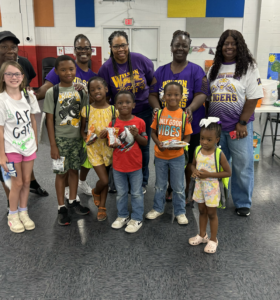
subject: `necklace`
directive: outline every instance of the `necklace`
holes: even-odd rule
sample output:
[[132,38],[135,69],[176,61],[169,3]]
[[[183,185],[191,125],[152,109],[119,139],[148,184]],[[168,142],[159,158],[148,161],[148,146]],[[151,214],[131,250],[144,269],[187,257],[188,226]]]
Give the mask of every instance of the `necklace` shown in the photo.
[[127,68],[127,61],[125,64],[125,69],[120,68],[120,66],[118,63],[118,67],[121,72],[122,73],[126,73],[127,71],[126,72]]

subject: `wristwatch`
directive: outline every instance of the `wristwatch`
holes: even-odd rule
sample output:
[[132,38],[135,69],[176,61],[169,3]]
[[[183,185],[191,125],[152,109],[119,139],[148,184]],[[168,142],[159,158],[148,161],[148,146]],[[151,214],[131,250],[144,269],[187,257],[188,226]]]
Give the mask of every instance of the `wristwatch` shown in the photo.
[[247,124],[247,122],[242,120],[239,120],[239,123],[244,126],[248,125]]

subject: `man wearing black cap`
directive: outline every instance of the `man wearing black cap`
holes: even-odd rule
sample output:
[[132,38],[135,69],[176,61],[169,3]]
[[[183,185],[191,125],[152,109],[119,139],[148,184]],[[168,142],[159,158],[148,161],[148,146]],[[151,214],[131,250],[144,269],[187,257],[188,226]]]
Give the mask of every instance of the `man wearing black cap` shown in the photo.
[[[20,42],[18,38],[14,34],[9,31],[2,31],[0,34],[0,68],[4,62],[11,60],[17,61],[24,69],[25,76],[27,80],[27,87],[33,78],[37,76],[31,64],[27,58],[22,57],[18,56],[18,45]],[[41,187],[37,182],[34,176],[34,172],[32,171],[30,186],[30,192],[38,194],[41,196],[47,196],[49,195],[46,190]],[[9,191],[7,187],[3,183],[2,173],[0,171],[0,181],[1,181],[8,198],[9,195]]]
[[36,74],[31,64],[28,60],[27,58],[18,56],[18,45],[20,42],[18,38],[12,33],[8,31],[4,31],[0,32],[0,67],[5,61],[12,60],[16,61],[23,67],[24,71],[27,81],[27,85],[28,87],[32,79],[36,77]]

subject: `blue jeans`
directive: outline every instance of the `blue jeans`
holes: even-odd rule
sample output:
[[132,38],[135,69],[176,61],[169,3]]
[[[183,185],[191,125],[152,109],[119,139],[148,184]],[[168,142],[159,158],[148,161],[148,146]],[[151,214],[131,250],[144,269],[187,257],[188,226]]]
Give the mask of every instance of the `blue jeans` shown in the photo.
[[186,213],[185,206],[185,190],[184,186],[185,170],[185,156],[183,155],[173,159],[168,160],[162,159],[155,157],[156,182],[155,187],[155,192],[153,209],[160,213],[164,212],[164,208],[166,200],[165,195],[167,189],[168,179],[168,169],[170,169],[170,183],[173,190],[173,195],[172,200],[174,211],[175,216],[181,215]]
[[150,107],[149,109],[139,113],[138,113],[134,115],[144,120],[146,125],[146,131],[148,138],[148,144],[145,146],[140,146],[142,153],[142,165],[143,177],[143,181],[142,185],[145,186],[148,184],[149,174],[149,168],[150,148],[151,131],[152,117],[152,110]]
[[115,186],[116,186],[117,194],[116,200],[117,200],[118,217],[125,218],[129,217],[128,204],[128,181],[130,182],[131,202],[132,208],[131,219],[138,221],[143,221],[144,205],[144,197],[142,189],[142,183],[143,175],[141,169],[133,172],[126,173],[117,171],[113,168],[113,174]]
[[229,133],[230,132],[222,131],[221,135],[220,144],[223,151],[228,161],[232,160],[231,192],[233,201],[236,208],[246,207],[250,209],[252,201],[252,196],[254,185],[254,168],[253,145],[253,122],[250,122],[247,127],[248,136],[242,139],[237,140],[237,139],[231,140]]

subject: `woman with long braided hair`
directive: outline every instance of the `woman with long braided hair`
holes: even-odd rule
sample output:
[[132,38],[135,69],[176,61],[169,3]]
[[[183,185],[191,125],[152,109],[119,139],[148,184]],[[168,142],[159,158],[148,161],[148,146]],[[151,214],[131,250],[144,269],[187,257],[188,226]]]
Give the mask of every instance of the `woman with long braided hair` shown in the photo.
[[242,216],[250,216],[250,211],[254,182],[253,136],[253,128],[254,112],[258,99],[263,97],[262,87],[258,70],[255,61],[250,52],[241,33],[235,30],[226,30],[221,36],[218,43],[213,66],[209,69],[208,78],[210,82],[211,95],[211,99],[209,103],[209,116],[215,117],[219,117],[222,123],[222,131],[220,141],[222,149],[228,160],[232,159],[231,195],[235,206],[237,215]]
[[111,49],[110,59],[103,64],[98,73],[99,76],[105,79],[108,84],[108,98],[111,98],[111,104],[113,104],[115,96],[119,91],[126,90],[132,92],[135,96],[136,105],[132,112],[132,114],[144,120],[146,125],[146,131],[148,138],[148,142],[147,146],[141,146],[143,160],[142,161],[143,181],[142,185],[144,194],[146,191],[145,187],[148,183],[149,173],[148,164],[149,166],[149,149],[151,132],[152,114],[152,109],[151,109],[148,101],[149,91],[149,87],[152,81],[154,71],[154,67],[151,60],[139,53],[130,52],[129,47],[128,35],[123,31],[114,31],[109,37],[108,41]]
[[[173,35],[170,46],[173,58],[172,62],[158,68],[155,73],[150,90],[149,102],[153,109],[154,113],[159,109],[166,106],[163,95],[164,86],[171,81],[179,82],[183,87],[183,97],[180,103],[180,107],[187,112],[189,122],[191,122],[193,133],[191,136],[190,144],[188,152],[189,154],[189,162],[185,170],[186,178],[186,192],[187,192],[191,174],[191,166],[193,158],[194,149],[200,144],[200,130],[199,123],[201,119],[205,117],[205,109],[203,105],[209,92],[209,89],[205,73],[201,67],[187,60],[188,53],[190,49],[191,41],[189,33],[185,31],[178,30],[173,33]],[[165,196],[167,201],[172,199],[171,195],[172,191],[170,185]]]

